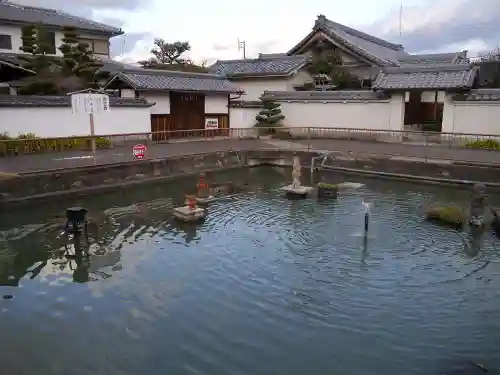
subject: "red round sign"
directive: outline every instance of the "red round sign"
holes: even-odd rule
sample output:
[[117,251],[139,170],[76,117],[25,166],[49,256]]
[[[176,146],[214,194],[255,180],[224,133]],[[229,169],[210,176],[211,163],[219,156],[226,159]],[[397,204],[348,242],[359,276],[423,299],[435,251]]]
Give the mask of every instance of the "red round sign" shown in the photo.
[[146,154],[147,149],[146,146],[145,146],[141,144],[138,144],[133,147],[133,153],[134,159],[144,159]]

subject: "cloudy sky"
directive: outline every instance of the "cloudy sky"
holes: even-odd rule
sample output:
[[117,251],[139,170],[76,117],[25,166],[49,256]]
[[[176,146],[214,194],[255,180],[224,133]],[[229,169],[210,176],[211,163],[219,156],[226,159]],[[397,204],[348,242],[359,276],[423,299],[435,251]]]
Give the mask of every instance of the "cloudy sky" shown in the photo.
[[[323,14],[330,19],[362,30],[390,41],[403,44],[407,52],[452,52],[465,49],[470,51],[469,56],[500,45],[500,0],[359,0],[347,2],[343,0],[257,0],[242,3],[226,0],[213,0],[209,2],[200,0],[169,1],[161,0],[10,0],[18,3],[56,8],[120,27],[126,31],[126,35],[113,39],[112,53],[124,60],[131,61],[146,58],[151,47],[153,38],[160,37],[170,41],[181,40],[190,42],[192,46],[191,58],[197,61],[236,58],[242,55],[237,46],[238,38],[247,42],[247,55],[252,56],[258,53],[286,52],[310,31],[318,14]],[[400,9],[403,4],[402,21],[402,35],[400,35]]]

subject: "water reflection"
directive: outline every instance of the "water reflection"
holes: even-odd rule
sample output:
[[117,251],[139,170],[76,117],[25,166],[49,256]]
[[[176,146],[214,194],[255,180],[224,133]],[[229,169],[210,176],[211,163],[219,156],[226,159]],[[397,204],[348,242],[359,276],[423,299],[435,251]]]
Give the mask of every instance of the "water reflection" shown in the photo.
[[[421,217],[425,199],[446,201],[446,193],[433,193],[419,186],[401,187],[394,184],[365,181],[367,188],[343,194],[336,200],[287,201],[277,190],[285,179],[253,170],[256,186],[240,196],[211,204],[207,220],[198,226],[171,221],[171,208],[182,201],[183,193],[165,187],[154,194],[146,190],[120,202],[110,199],[89,209],[94,215],[87,239],[66,236],[54,221],[29,217],[11,226],[18,228],[0,231],[0,282],[4,285],[22,286],[14,291],[0,287],[1,294],[13,296],[12,300],[0,300],[0,351],[7,353],[2,364],[8,373],[54,374],[52,353],[62,353],[59,363],[77,373],[183,373],[187,362],[194,371],[222,374],[247,373],[300,375],[314,367],[313,372],[351,374],[404,372],[409,375],[439,373],[426,371],[442,359],[461,353],[485,363],[493,357],[492,367],[498,366],[498,332],[494,330],[499,290],[490,280],[498,281],[498,255],[493,235],[459,232],[429,224]],[[375,200],[368,237],[363,234],[361,200]]]

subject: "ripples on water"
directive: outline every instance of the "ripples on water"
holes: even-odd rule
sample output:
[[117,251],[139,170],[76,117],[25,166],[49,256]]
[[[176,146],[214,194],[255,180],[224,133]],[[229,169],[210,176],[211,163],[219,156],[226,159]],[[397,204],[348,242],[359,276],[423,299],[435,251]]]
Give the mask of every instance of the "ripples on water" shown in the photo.
[[[316,200],[288,201],[278,192],[282,177],[266,170],[253,171],[251,191],[210,205],[206,222],[197,226],[176,224],[169,215],[174,203],[181,201],[178,189],[146,191],[131,198],[124,198],[98,213],[90,230],[90,260],[71,258],[75,248],[60,231],[60,220],[52,219],[34,223],[24,217],[16,228],[4,227],[0,235],[0,294],[10,299],[0,300],[0,347],[4,371],[14,374],[135,374],[139,373],[232,374],[386,374],[390,373],[421,374],[436,373],[441,364],[454,359],[479,361],[500,368],[500,331],[498,320],[500,309],[500,266],[497,240],[488,233],[475,240],[468,234],[435,226],[422,220],[422,208],[431,201],[446,201],[449,192],[415,186],[369,181],[364,189],[342,193],[337,200]],[[368,238],[363,237],[363,200],[374,202]]]

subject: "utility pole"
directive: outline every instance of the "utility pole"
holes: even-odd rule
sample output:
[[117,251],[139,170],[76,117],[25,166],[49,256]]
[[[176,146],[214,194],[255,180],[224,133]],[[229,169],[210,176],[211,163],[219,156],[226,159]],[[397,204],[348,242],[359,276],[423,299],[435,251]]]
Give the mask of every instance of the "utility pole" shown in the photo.
[[400,37],[402,36],[402,32],[403,30],[402,26],[403,12],[403,5],[401,2],[399,17],[399,29]]
[[243,58],[246,59],[246,41],[240,41],[238,38],[238,51],[243,51]]

